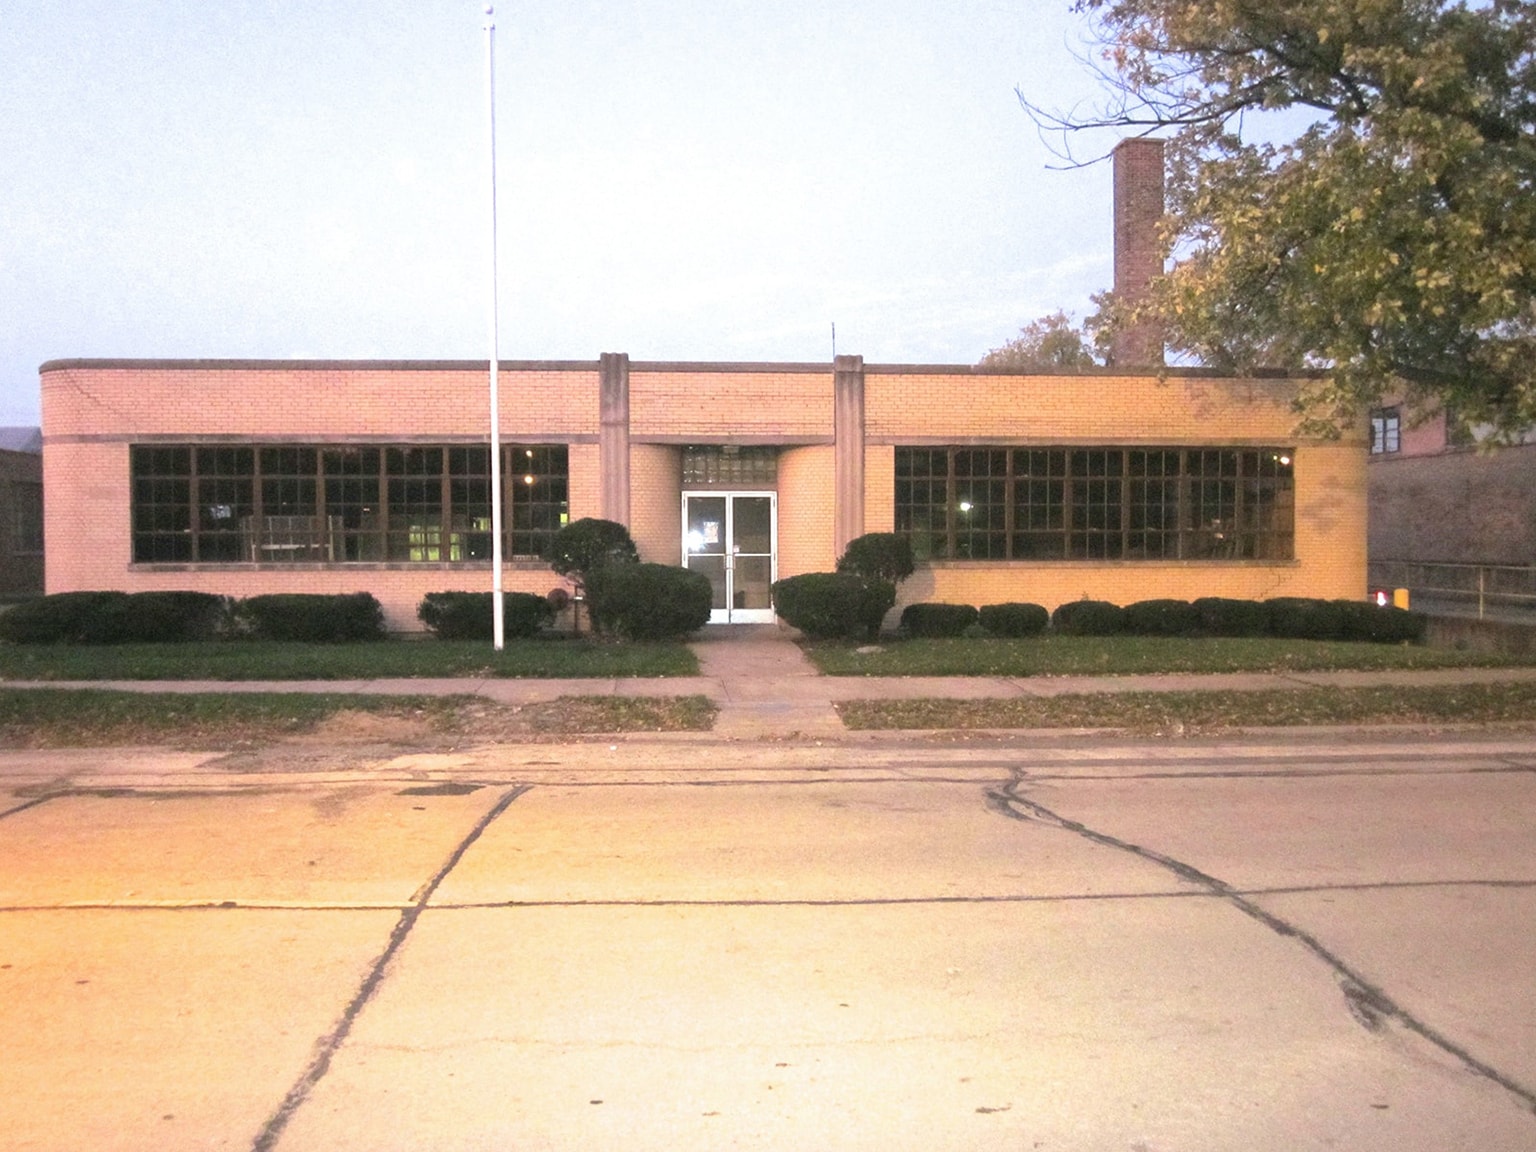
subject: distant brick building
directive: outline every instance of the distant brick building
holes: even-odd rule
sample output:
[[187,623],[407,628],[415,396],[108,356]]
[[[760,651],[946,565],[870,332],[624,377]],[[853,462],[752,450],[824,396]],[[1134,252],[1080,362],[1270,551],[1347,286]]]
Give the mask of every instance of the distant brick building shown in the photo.
[[1449,437],[1443,413],[1422,422],[1414,421],[1405,406],[1391,405],[1372,412],[1368,478],[1370,559],[1377,566],[1390,562],[1519,566],[1536,565],[1536,438],[1494,449]]
[[[551,534],[569,520],[594,515],[627,524],[644,559],[702,570],[716,586],[716,621],[772,620],[769,584],[777,577],[831,569],[848,540],[868,531],[898,531],[912,538],[920,570],[901,587],[903,601],[1060,603],[1085,596],[1123,602],[1155,597],[1363,596],[1365,589],[1365,432],[1334,441],[1300,440],[1294,432],[1294,382],[1161,369],[1161,341],[1144,331],[1120,346],[1114,367],[1058,376],[996,372],[960,366],[868,365],[854,355],[819,364],[633,362],[618,353],[583,362],[509,362],[501,365],[506,587],[544,593],[559,581],[538,557]],[[56,360],[42,366],[49,590],[198,588],[238,596],[281,591],[373,591],[395,629],[415,628],[415,607],[425,592],[490,586],[490,462],[485,362],[350,362]],[[1161,194],[1161,153],[1145,141],[1118,151],[1117,265],[1144,277],[1160,269],[1155,226]]]

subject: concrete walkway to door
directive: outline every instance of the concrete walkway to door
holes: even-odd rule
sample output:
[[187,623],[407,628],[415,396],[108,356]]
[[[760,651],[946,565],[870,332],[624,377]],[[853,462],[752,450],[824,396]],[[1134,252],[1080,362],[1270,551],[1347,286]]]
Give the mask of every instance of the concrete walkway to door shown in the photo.
[[833,694],[827,682],[780,626],[768,625],[715,625],[701,632],[701,638],[689,645],[699,660],[701,677],[719,684],[716,700],[719,708],[714,730],[717,735],[740,738],[837,736],[846,732],[832,705]]

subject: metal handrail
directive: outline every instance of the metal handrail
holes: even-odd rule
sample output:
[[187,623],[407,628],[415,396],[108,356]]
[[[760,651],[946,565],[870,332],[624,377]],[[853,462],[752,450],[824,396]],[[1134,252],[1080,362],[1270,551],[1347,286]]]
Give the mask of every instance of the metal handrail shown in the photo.
[[1450,600],[1475,600],[1478,618],[1483,618],[1490,605],[1536,608],[1536,566],[1415,561],[1373,558],[1368,565],[1369,580],[1373,587],[1407,587],[1412,596],[1438,597]]

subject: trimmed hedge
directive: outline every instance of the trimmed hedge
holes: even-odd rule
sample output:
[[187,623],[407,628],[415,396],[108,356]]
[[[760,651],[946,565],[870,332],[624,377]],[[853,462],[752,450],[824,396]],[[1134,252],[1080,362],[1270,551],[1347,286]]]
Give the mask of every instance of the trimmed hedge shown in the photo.
[[1112,635],[1123,631],[1124,609],[1106,601],[1083,599],[1063,603],[1056,608],[1051,618],[1052,630],[1067,635]]
[[1207,597],[1194,600],[1192,606],[1198,615],[1200,631],[1207,635],[1223,637],[1261,637],[1269,632],[1269,611],[1262,602],[1218,597]]
[[1123,608],[1122,629],[1129,634],[1151,636],[1190,636],[1200,630],[1201,622],[1200,612],[1190,602],[1173,599],[1152,599],[1134,602]]
[[872,638],[877,636],[885,616],[895,604],[896,586],[888,581],[866,581],[850,573],[808,573],[776,581],[772,587],[775,610],[780,617],[812,639],[826,639],[864,636]]
[[589,517],[570,522],[553,535],[544,556],[556,573],[572,577],[582,585],[590,574],[608,565],[639,563],[638,553],[627,527],[614,521]]
[[587,574],[586,599],[593,626],[633,640],[662,640],[684,637],[708,623],[714,593],[707,575],[679,567],[649,563],[617,563],[595,568]]
[[1381,606],[1369,601],[1335,601],[1340,613],[1343,627],[1341,639],[1381,643],[1423,643],[1428,621],[1424,614],[1388,606]]
[[210,639],[222,633],[226,627],[229,602],[223,597],[208,593],[188,591],[161,591],[130,594],[118,591],[87,591],[55,594],[21,603],[0,615],[0,640],[23,644],[110,644],[140,642],[179,642]]
[[382,608],[371,593],[360,592],[351,594],[274,594],[257,596],[237,602],[234,612],[236,623],[245,634],[262,639],[324,643],[376,640],[385,638]]
[[854,574],[868,582],[882,581],[897,584],[913,574],[916,565],[910,539],[907,535],[895,533],[867,533],[850,541],[844,553],[836,563],[836,572]]
[[1041,605],[1024,602],[1010,602],[983,606],[979,610],[978,616],[981,627],[995,637],[1018,638],[1042,634],[1050,623],[1050,613]]
[[1263,601],[1269,616],[1269,631],[1271,635],[1287,638],[1322,640],[1342,639],[1345,631],[1345,612],[1335,601],[1298,597],[1282,597]]
[[[493,593],[450,591],[427,593],[417,609],[417,617],[440,640],[493,640]],[[547,597],[521,592],[503,592],[504,637],[527,639],[552,622],[556,614],[554,606]]]
[[952,638],[961,636],[971,625],[977,623],[980,614],[974,606],[933,602],[910,604],[903,609],[900,619],[900,625],[910,636],[924,638]]

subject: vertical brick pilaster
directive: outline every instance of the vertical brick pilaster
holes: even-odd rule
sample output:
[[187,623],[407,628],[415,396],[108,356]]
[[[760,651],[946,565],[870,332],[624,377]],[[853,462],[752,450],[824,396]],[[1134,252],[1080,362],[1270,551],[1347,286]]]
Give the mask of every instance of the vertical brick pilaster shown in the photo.
[[[1164,211],[1165,181],[1164,143],[1160,140],[1143,138],[1123,140],[1113,151],[1114,255],[1114,295],[1122,301],[1133,302],[1143,299],[1152,280],[1164,272],[1159,230]],[[1141,323],[1116,334],[1113,345],[1113,364],[1118,367],[1144,367],[1160,365],[1164,362],[1162,333],[1155,324]]]
[[601,517],[628,526],[630,521],[630,434],[629,357],[622,353],[603,353],[600,358],[599,389],[599,487]]
[[841,355],[836,357],[834,364],[834,548],[837,555],[841,555],[850,541],[864,532],[865,446],[864,366],[862,356]]

